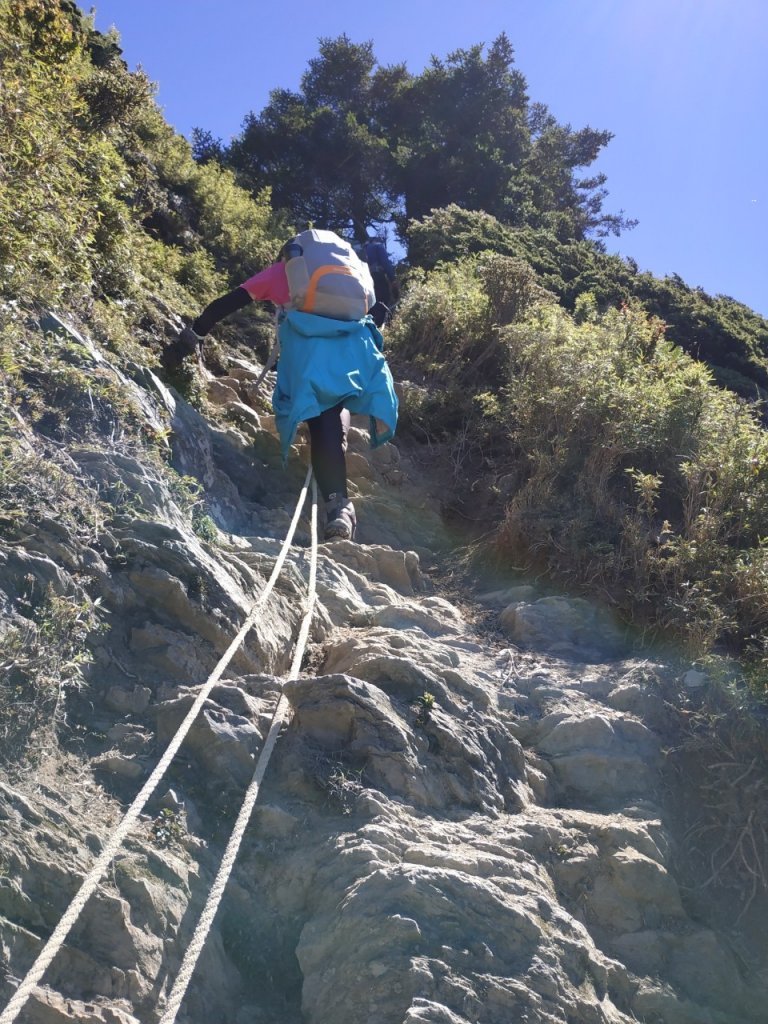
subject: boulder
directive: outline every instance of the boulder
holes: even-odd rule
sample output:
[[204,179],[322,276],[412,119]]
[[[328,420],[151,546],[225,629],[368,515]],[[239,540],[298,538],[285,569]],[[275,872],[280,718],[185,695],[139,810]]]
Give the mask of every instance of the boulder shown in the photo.
[[583,653],[601,652],[605,655],[615,655],[623,649],[624,643],[622,632],[606,612],[584,599],[549,596],[530,603],[524,600],[518,600],[511,603],[500,613],[500,626],[515,643],[525,647],[534,647],[545,650]]
[[[193,757],[208,780],[240,784],[250,781],[255,765],[255,757],[262,740],[260,729],[249,718],[231,711],[212,700],[207,700],[187,734],[184,750]],[[156,715],[158,742],[164,747],[170,742],[194,701],[193,694],[157,704]]]

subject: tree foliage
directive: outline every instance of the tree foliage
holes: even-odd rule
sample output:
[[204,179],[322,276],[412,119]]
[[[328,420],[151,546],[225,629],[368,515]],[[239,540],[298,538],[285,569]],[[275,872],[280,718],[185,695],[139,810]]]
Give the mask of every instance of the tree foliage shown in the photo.
[[226,151],[226,159],[247,186],[256,191],[269,185],[276,206],[287,211],[297,225],[313,224],[342,232],[354,226],[364,239],[364,226],[390,218],[395,206],[391,190],[391,155],[375,113],[381,100],[373,72],[375,64],[371,43],[356,45],[344,36],[320,41],[320,56],[311,62],[302,79],[300,93],[278,88],[271,93],[269,104],[259,113],[246,116],[242,133]]
[[[276,89],[263,111],[247,115],[241,134],[221,155],[252,189],[272,186],[274,201],[298,223],[309,221],[338,230],[352,228],[362,238],[366,227],[393,218],[402,229],[409,219],[425,217],[432,209],[455,203],[469,210],[486,211],[509,225],[549,226],[561,238],[581,238],[591,232],[617,231],[628,224],[621,216],[603,213],[604,177],[579,178],[577,171],[591,164],[611,137],[610,133],[559,125],[543,106],[529,103],[525,78],[514,65],[514,52],[504,33],[487,48],[480,44],[437,58],[420,74],[412,74],[402,65],[378,66],[371,43],[355,44],[346,36],[320,40],[319,56],[310,61],[299,91]],[[197,151],[204,160],[217,153],[217,142],[201,131]]]
[[530,184],[522,169],[530,152],[531,141],[527,118],[528,102],[525,79],[513,66],[513,51],[504,34],[495,41],[484,56],[482,45],[456,51],[443,60],[434,57],[429,68],[403,82],[395,116],[390,116],[388,130],[397,153],[397,180],[407,218],[424,216],[430,209],[454,202],[465,208],[490,212],[509,222],[523,222],[530,211]]

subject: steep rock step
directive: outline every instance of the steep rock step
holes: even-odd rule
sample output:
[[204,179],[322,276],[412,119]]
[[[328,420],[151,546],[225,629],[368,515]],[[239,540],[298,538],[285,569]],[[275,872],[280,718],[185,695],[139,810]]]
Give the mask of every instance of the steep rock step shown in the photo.
[[[363,435],[352,432],[350,457],[356,492],[364,499],[361,538],[392,543],[328,545],[320,558],[320,606],[313,624],[312,675],[287,686],[297,716],[281,742],[228,894],[184,1007],[187,1021],[255,1024],[450,1022],[648,1022],[670,1024],[756,1024],[764,1018],[766,979],[748,971],[722,935],[690,916],[658,799],[659,709],[624,654],[624,638],[587,604],[521,590],[483,597],[509,638],[477,636],[461,612],[433,591],[418,566],[425,539],[441,536],[434,504],[402,451],[366,455]],[[162,474],[124,451],[72,451],[73,464],[94,493],[130,491],[141,504],[141,516],[128,506],[92,545],[50,521],[25,546],[3,547],[0,585],[3,607],[17,616],[31,575],[37,587],[102,597],[115,628],[98,640],[84,746],[94,760],[76,759],[0,792],[3,874],[0,890],[1,995],[29,964],[120,814],[120,804],[153,759],[271,568],[297,474],[274,472],[273,426],[237,382],[220,393],[233,415],[229,425],[211,424],[145,369],[115,377],[133,391],[151,430],[173,429],[173,465],[201,481],[219,530],[215,545],[197,538]],[[274,704],[307,573],[306,552],[298,549],[271,605],[227,678],[215,690],[165,792],[131,841],[29,1010],[40,1022],[151,1020],[176,973]]]

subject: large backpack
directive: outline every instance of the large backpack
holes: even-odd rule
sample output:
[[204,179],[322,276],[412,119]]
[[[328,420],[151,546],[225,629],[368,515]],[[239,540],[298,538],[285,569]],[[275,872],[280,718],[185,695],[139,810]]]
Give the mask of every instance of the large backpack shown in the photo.
[[311,229],[296,235],[283,249],[291,304],[293,309],[335,319],[350,321],[362,319],[375,302],[373,282],[368,266],[354,251],[351,245],[331,231]]

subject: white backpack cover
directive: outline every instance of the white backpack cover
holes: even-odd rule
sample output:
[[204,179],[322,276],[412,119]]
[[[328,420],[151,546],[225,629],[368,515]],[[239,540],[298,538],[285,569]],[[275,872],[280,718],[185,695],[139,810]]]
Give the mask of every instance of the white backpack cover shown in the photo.
[[284,248],[291,308],[305,312],[344,321],[361,320],[375,302],[374,286],[368,266],[354,251],[351,245],[331,231],[311,229],[296,235]]

